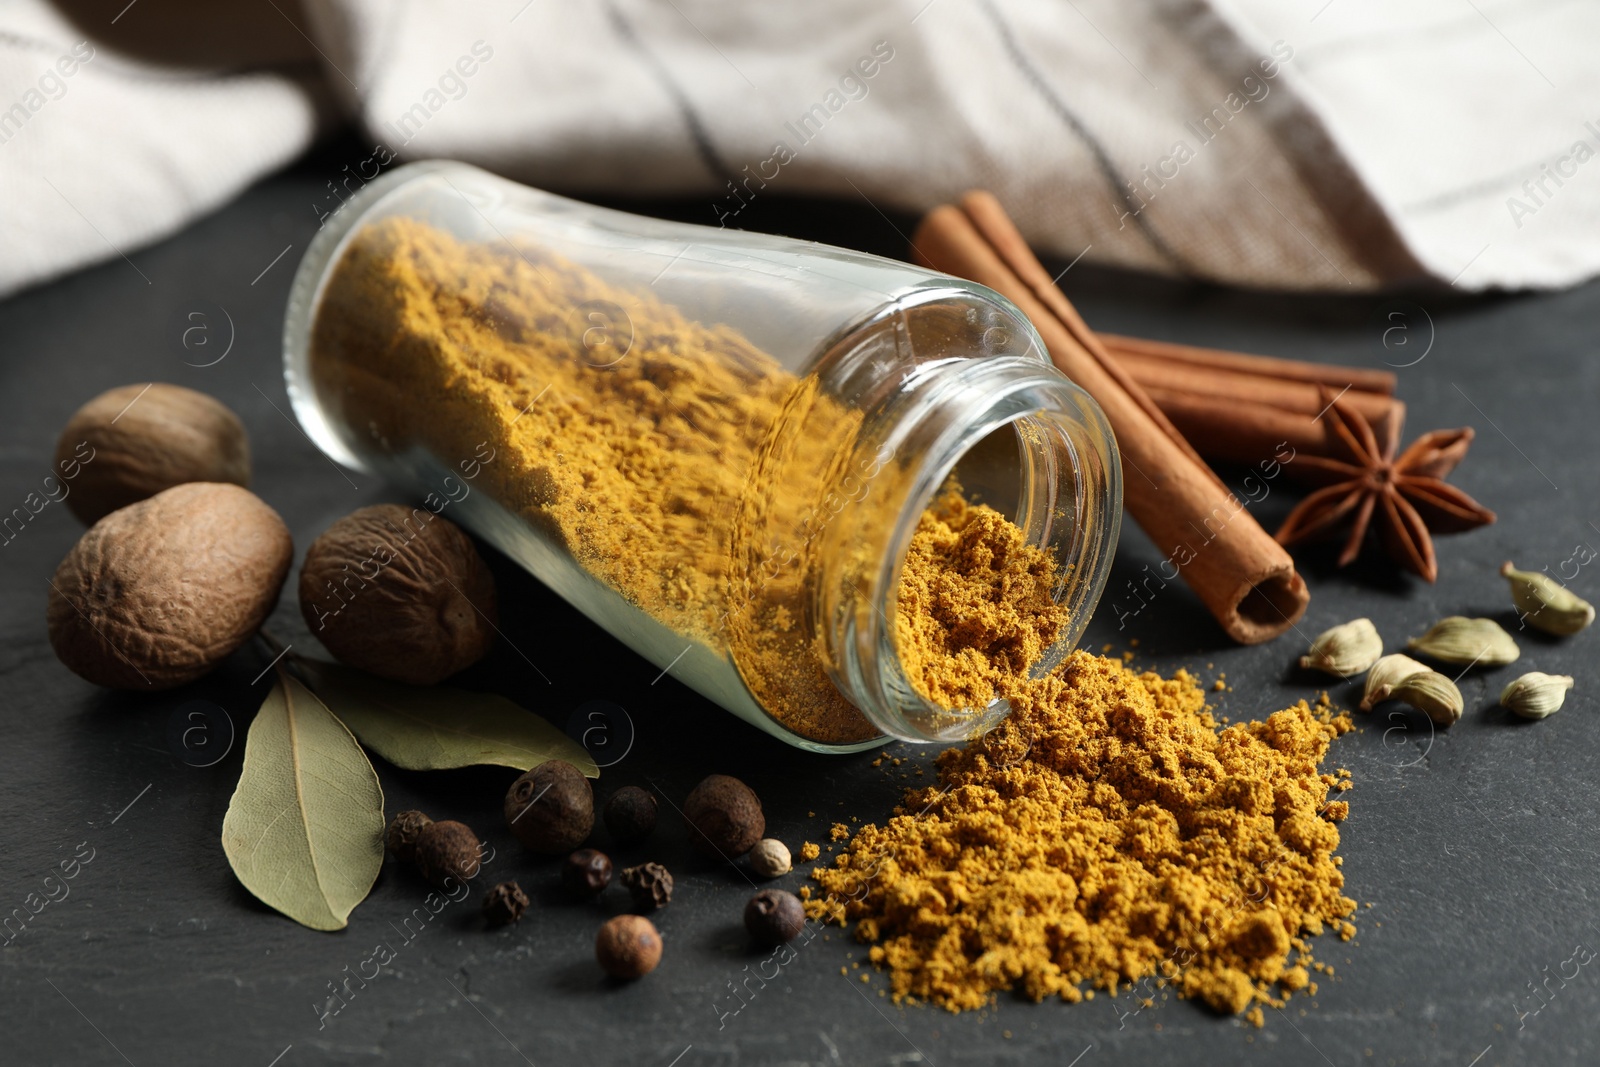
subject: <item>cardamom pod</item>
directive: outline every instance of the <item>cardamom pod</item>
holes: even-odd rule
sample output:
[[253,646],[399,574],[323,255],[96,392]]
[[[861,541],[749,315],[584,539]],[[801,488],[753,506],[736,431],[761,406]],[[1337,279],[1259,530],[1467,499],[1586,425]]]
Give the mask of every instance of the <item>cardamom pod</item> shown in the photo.
[[1411,676],[1430,670],[1427,666],[1402,653],[1394,653],[1380,658],[1372,666],[1367,675],[1363,698],[1359,706],[1362,711],[1369,711],[1376,704],[1393,697],[1394,688]]
[[1313,642],[1307,655],[1300,657],[1300,667],[1317,669],[1342,678],[1365,671],[1377,661],[1383,652],[1382,639],[1369,618],[1360,618],[1325,631]]
[[1389,696],[1400,700],[1423,712],[1437,725],[1448,726],[1459,720],[1464,709],[1464,700],[1457,686],[1449,677],[1431,670],[1427,670],[1410,676],[1392,690]]
[[1501,567],[1500,574],[1510,580],[1512,599],[1523,620],[1541,631],[1562,636],[1575,634],[1588,626],[1595,619],[1595,607],[1544,573],[1517,570],[1509,560]]
[[1527,673],[1508,683],[1500,695],[1499,703],[1520,717],[1535,720],[1542,719],[1559,710],[1563,703],[1566,693],[1574,684],[1574,679],[1569,676],[1552,675],[1537,671]]
[[1497,666],[1507,664],[1519,658],[1520,650],[1511,635],[1491,619],[1454,616],[1439,621],[1423,635],[1408,642],[1408,649],[1445,662],[1460,665]]

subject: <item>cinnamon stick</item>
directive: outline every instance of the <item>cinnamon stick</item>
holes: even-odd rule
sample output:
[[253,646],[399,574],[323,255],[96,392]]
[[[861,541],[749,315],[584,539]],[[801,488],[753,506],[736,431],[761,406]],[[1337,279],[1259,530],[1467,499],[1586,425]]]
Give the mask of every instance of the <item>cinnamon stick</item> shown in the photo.
[[1116,355],[1128,354],[1180,363],[1191,366],[1208,367],[1282,379],[1328,385],[1335,390],[1348,388],[1392,396],[1398,378],[1392,372],[1306,362],[1259,355],[1250,355],[1184,344],[1158,341],[1100,332],[1099,337],[1107,349]]
[[984,284],[1010,298],[1037,327],[1055,365],[1098,400],[1113,428],[1125,468],[1124,499],[1129,511],[1166,556],[1163,578],[1180,573],[1229,634],[1241,643],[1260,643],[1285,631],[1303,614],[1310,596],[1289,555],[1261,527],[1194,450],[1140,385],[1112,358],[1038,262],[996,200],[988,193],[972,192],[957,206],[938,207],[923,220],[912,241],[914,254],[924,265]]
[[[1206,459],[1251,463],[1288,448],[1296,454],[1333,455],[1338,451],[1330,422],[1322,418],[1328,406],[1323,389],[1335,390],[1344,403],[1365,418],[1380,441],[1398,443],[1406,406],[1393,396],[1358,389],[1348,384],[1338,387],[1179,359],[1159,358],[1107,345],[1108,349]],[[1278,361],[1263,360],[1267,367]]]
[[[1300,456],[1337,457],[1340,453],[1329,420],[1259,402],[1162,387],[1140,376],[1141,384],[1175,427],[1211,461],[1255,465],[1265,457]],[[1385,445],[1398,444],[1406,409],[1403,402],[1393,399],[1387,413],[1373,424],[1378,440]],[[1297,478],[1305,467],[1290,460],[1283,464],[1286,475]],[[1320,471],[1306,475],[1320,484]]]
[[[1155,385],[1177,392],[1220,398],[1236,398],[1310,416],[1322,412],[1327,406],[1322,390],[1327,387],[1316,383],[1268,376],[1263,374],[1178,362],[1127,351],[1108,349],[1133,379],[1146,386]],[[1396,402],[1392,396],[1352,388],[1334,386],[1331,391],[1339,393],[1346,404],[1373,424],[1389,418]]]

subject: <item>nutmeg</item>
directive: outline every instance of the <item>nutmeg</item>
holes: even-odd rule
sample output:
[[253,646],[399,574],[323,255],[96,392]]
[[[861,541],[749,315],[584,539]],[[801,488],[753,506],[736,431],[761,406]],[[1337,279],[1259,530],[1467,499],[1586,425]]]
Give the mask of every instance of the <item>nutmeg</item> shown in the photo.
[[58,440],[55,456],[59,472],[76,471],[67,481],[67,507],[83,522],[92,524],[113,511],[180,484],[195,482],[231,483],[245,488],[250,482],[250,451],[243,424],[229,408],[210,396],[183,387],[162,383],[141,383],[114,388],[88,401],[69,419]]
[[480,660],[493,644],[497,614],[493,578],[469,537],[451,522],[425,509],[388,504],[365,507],[335,522],[309,547],[299,581],[300,607],[309,629],[336,658],[347,664],[396,681],[423,685],[436,683]]
[[112,688],[154,690],[178,687],[203,675],[257,632],[274,607],[293,556],[289,530],[273,510],[247,490],[231,484],[189,482],[109,514],[85,533],[53,575],[47,615],[50,642],[64,665],[89,681]]
[[765,822],[759,799],[749,787],[739,780],[730,776],[713,774],[693,788],[684,803],[683,812],[689,827],[691,844],[702,854],[712,858],[734,859],[749,851],[764,834]]
[[576,848],[589,836],[594,822],[593,791],[588,779],[573,765],[561,760],[549,760],[521,775],[508,790],[503,807],[504,816],[511,831],[530,850],[545,853],[564,853]]

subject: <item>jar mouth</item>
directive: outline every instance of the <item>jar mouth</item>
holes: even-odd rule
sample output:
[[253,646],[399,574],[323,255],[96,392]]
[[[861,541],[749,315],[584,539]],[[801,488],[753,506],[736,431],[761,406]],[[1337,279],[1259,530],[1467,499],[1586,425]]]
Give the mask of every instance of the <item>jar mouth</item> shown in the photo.
[[1027,544],[1046,552],[1057,565],[1052,598],[1067,611],[1068,621],[1029,671],[1032,678],[1054,670],[1078,644],[1108,580],[1121,520],[1121,471],[1112,433],[1096,402],[1043,359],[1010,356],[961,361],[940,370],[944,388],[932,387],[923,418],[908,420],[905,445],[918,460],[866,595],[872,602],[848,640],[858,662],[877,665],[843,681],[850,686],[865,685],[857,706],[880,730],[903,740],[949,743],[984,734],[1010,713],[1009,702],[997,697],[982,708],[950,709],[932,701],[911,681],[902,656],[897,625],[900,585],[911,543],[922,517],[954,476],[969,503],[988,504],[1020,528]]

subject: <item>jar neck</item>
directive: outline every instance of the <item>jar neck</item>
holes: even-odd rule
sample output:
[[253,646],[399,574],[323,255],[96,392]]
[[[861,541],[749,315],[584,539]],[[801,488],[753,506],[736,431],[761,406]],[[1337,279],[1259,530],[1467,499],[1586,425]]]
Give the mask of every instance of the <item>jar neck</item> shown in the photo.
[[1043,358],[1036,346],[1029,353],[938,361],[910,377],[890,401],[868,415],[851,467],[872,481],[871,488],[842,509],[832,524],[817,576],[817,623],[827,673],[840,691],[882,732],[904,740],[950,742],[987,732],[1010,711],[1001,699],[984,708],[949,710],[931,702],[912,684],[896,634],[901,571],[920,520],[953,473],[970,500],[999,509],[1022,530],[1027,543],[1045,551],[1056,563],[1054,600],[1068,611],[1068,622],[1032,671],[1037,677],[1055,668],[1078,643],[1107,580],[1121,519],[1121,471],[1110,428],[1096,403]]

